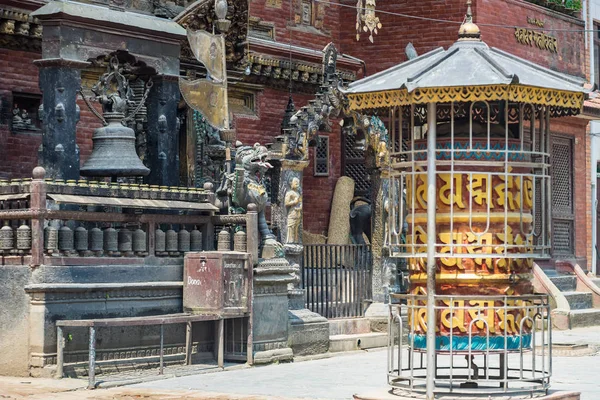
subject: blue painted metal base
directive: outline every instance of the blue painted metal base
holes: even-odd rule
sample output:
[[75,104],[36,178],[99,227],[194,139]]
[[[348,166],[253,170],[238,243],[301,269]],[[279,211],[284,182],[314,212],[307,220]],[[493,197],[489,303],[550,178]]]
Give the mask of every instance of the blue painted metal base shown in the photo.
[[[531,348],[532,336],[531,334],[521,336],[517,335],[506,337],[506,349],[510,350],[529,349]],[[488,350],[488,338],[485,336],[472,336],[470,345],[471,351],[484,351]],[[453,336],[452,341],[452,351],[469,351],[469,336]],[[489,336],[489,350],[505,350],[505,336]],[[436,336],[435,346],[438,351],[450,351],[450,336]],[[426,349],[426,335],[414,335],[414,349]],[[409,345],[412,341],[412,335],[409,335],[408,340]]]

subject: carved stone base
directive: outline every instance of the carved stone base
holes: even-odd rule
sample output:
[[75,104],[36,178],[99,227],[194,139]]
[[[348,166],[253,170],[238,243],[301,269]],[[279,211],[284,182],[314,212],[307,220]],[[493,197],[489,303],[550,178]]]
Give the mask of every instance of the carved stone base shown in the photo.
[[371,329],[372,332],[387,332],[388,319],[389,311],[389,305],[381,302],[372,302],[368,307],[365,313],[364,317],[370,321]]
[[290,305],[290,311],[288,312],[289,324],[289,333],[288,342],[293,351],[294,356],[300,356],[320,354],[328,352],[329,348],[329,323],[327,319],[319,314],[311,311],[304,307],[305,289],[290,289],[288,294]]
[[296,268],[290,266],[287,260],[283,258],[274,258],[261,261],[255,269],[254,281],[253,318],[254,360],[255,364],[262,364],[274,362],[289,361],[293,360],[293,353],[288,344],[288,298],[287,285],[295,281]]
[[325,353],[329,351],[329,323],[327,319],[322,316],[307,309],[300,310],[290,310],[288,314],[290,326],[289,327],[289,337],[288,342],[293,352],[294,356],[302,356],[320,354]]

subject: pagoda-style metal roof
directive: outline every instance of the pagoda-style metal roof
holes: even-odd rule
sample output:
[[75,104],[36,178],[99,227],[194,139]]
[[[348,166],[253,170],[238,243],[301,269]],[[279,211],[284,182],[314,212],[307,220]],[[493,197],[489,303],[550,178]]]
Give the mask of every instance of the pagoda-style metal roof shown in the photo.
[[[586,91],[584,87],[584,79],[554,71],[495,48],[490,48],[480,39],[479,28],[469,20],[471,15],[467,15],[467,21],[461,28],[458,41],[446,50],[439,48],[416,58],[350,84],[344,92],[349,98],[351,111],[403,105],[436,102],[495,100],[506,100],[562,107],[572,110],[571,114],[576,113],[581,109]],[[464,33],[465,25],[470,32]]]

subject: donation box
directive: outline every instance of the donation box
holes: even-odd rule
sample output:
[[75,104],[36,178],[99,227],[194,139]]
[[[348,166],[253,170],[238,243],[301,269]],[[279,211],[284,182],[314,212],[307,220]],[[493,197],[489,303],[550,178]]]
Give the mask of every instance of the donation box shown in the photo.
[[184,312],[207,314],[234,315],[242,315],[249,312],[251,293],[252,271],[250,264],[250,254],[238,252],[189,252],[185,254],[184,263],[183,306]]

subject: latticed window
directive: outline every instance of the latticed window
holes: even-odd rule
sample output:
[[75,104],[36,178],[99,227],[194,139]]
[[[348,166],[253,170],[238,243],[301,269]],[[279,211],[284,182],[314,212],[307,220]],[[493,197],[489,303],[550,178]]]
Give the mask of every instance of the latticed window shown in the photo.
[[344,134],[343,136],[343,175],[350,177],[355,181],[355,196],[361,196],[370,199],[371,188],[371,184],[365,164],[365,152],[357,142],[357,135],[353,134]]
[[553,254],[574,255],[574,207],[573,194],[574,188],[573,169],[573,146],[571,138],[559,137],[552,137],[551,162],[552,189],[551,193],[552,211],[552,248]]
[[314,152],[314,176],[329,176],[329,136],[319,136],[317,145]]

